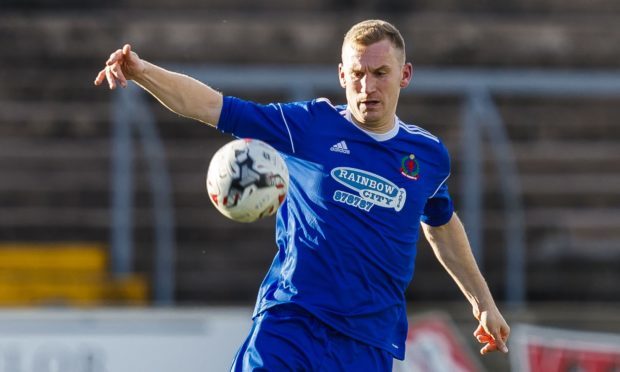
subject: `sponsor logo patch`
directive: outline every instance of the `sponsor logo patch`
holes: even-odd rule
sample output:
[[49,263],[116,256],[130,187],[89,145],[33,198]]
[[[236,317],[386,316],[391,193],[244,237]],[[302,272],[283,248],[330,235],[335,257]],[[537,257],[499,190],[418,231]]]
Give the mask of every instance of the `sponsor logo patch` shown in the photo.
[[341,184],[357,192],[357,195],[351,194],[341,191],[336,191],[333,196],[335,201],[352,205],[367,211],[374,205],[387,208],[392,208],[399,212],[403,208],[406,198],[406,190],[397,186],[396,184],[380,176],[360,169],[345,167],[338,167],[331,170],[331,177]]

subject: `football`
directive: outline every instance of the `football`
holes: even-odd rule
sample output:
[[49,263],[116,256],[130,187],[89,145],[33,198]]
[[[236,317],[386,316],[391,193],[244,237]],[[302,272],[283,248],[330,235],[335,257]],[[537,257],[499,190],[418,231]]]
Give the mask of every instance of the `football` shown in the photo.
[[288,190],[289,178],[288,169],[284,160],[278,151],[263,141],[252,139],[238,139],[226,144],[216,152],[211,160],[206,177],[206,187],[210,198],[215,207],[226,217],[239,222],[252,222],[264,217],[273,215],[284,201]]

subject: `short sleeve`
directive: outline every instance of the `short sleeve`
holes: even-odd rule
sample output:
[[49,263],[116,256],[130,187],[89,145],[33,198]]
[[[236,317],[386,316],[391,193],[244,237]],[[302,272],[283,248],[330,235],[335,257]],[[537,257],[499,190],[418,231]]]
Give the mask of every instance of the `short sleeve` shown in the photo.
[[449,193],[447,183],[450,173],[450,157],[447,149],[441,142],[438,159],[440,159],[437,169],[437,173],[438,185],[431,196],[427,199],[421,219],[421,221],[430,226],[441,226],[447,223],[451,219],[454,212],[453,202]]
[[445,181],[443,182],[435,194],[435,195],[428,199],[424,208],[423,214],[421,217],[421,221],[430,226],[440,226],[446,224],[452,217],[454,210],[453,203],[448,191],[448,188]]
[[304,103],[275,103],[264,105],[244,100],[234,97],[224,96],[222,111],[217,126],[220,131],[231,134],[240,138],[252,138],[261,140],[268,143],[279,151],[290,154],[295,153],[295,145],[296,139],[300,138],[300,134],[310,117]]

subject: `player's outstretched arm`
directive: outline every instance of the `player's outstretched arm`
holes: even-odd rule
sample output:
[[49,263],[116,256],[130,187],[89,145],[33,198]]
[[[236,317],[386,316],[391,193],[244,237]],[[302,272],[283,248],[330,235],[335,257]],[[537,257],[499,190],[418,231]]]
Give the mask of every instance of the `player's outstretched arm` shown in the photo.
[[510,333],[510,329],[497,307],[484,278],[480,272],[472,253],[464,228],[457,215],[453,214],[451,220],[443,226],[434,227],[422,223],[423,230],[437,258],[446,270],[453,278],[472,306],[474,317],[478,320],[479,324],[473,335],[480,343],[485,344],[480,351],[482,355],[497,350],[507,353],[508,349],[506,343]]
[[203,83],[186,75],[169,71],[144,60],[131,50],[131,46],[128,44],[112,53],[106,62],[105,67],[98,73],[93,84],[100,85],[106,80],[110,89],[115,89],[119,84],[123,87],[127,87],[127,81],[132,80],[150,93],[169,109],[180,115],[198,120],[211,125],[217,125],[221,111],[223,99],[221,94]]

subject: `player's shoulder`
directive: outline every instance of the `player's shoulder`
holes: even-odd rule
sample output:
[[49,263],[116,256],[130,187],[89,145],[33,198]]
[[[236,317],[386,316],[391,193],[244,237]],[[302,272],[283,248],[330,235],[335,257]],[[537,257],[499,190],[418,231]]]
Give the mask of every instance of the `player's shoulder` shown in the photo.
[[405,136],[418,139],[424,141],[428,141],[432,143],[442,144],[442,143],[440,138],[429,131],[419,126],[414,124],[410,124],[406,123],[399,119],[397,119],[397,125],[399,125],[399,129],[403,132]]
[[347,117],[347,104],[342,104],[334,105],[328,98],[322,97],[314,100],[315,104],[319,107],[322,113],[326,113],[330,115],[336,115],[345,118]]
[[334,106],[328,98],[321,97],[310,100],[300,101],[291,102],[279,105],[289,110],[301,110],[311,114],[316,114],[330,112],[339,112],[338,106]]
[[346,109],[346,105],[334,105],[328,98],[324,97],[320,97],[310,101],[311,107],[316,111],[325,113],[326,112],[335,113],[339,113]]
[[399,119],[397,119],[397,123],[399,126],[399,135],[403,137],[406,140],[414,141],[419,144],[422,143],[426,147],[438,152],[443,156],[448,156],[448,151],[441,138],[420,126],[413,124],[406,123]]

